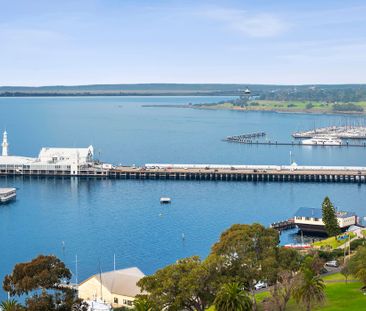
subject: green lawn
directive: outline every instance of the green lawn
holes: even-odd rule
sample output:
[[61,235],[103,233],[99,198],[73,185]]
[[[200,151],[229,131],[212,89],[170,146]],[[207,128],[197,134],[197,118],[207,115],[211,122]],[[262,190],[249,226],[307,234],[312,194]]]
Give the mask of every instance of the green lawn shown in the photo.
[[[348,239],[338,240],[334,237],[332,237],[313,243],[313,246],[324,247],[328,247],[334,249],[344,244],[348,241]],[[350,233],[351,239],[355,237],[356,236],[354,233]]]
[[[314,308],[313,311],[357,311],[366,310],[366,297],[360,289],[363,285],[359,282],[355,282],[347,283],[343,282],[331,283],[326,283],[326,301],[324,305]],[[263,311],[263,307],[260,302],[265,298],[269,296],[269,292],[263,292],[256,295],[257,300],[258,304],[258,310]],[[287,305],[286,311],[297,311],[301,310],[292,298]],[[341,274],[337,273],[337,274],[327,276],[323,279],[326,281],[343,280],[345,279]],[[206,311],[215,311],[215,307],[211,307]]]
[[[210,104],[201,106],[201,108],[212,109],[231,109],[248,110],[271,111],[296,112],[303,112],[326,113],[333,113],[333,104],[324,102],[312,101],[286,101],[264,100],[254,100],[248,102],[248,107],[241,108],[238,106],[234,106],[230,101],[214,105]],[[363,107],[366,112],[366,101],[362,102],[357,102],[353,104]],[[251,105],[254,101],[257,105]],[[311,107],[307,106],[311,103]]]

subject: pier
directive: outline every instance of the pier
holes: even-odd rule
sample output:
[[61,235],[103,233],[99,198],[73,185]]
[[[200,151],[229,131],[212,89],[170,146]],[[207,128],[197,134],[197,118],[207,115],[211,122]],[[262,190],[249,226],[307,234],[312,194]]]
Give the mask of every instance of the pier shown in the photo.
[[295,222],[293,218],[291,218],[289,219],[273,223],[270,226],[270,228],[277,229],[275,230],[282,231],[289,230],[295,228],[296,226]]
[[83,169],[74,174],[69,171],[47,170],[34,170],[7,168],[0,168],[0,176],[20,176],[24,178],[40,177],[67,178],[71,177],[113,179],[160,180],[178,180],[201,181],[230,181],[253,182],[306,182],[329,183],[366,183],[366,167],[316,166],[298,166],[294,164],[286,166],[268,165],[217,165],[173,164],[147,164],[140,167],[130,166],[113,166],[107,169],[101,169],[95,168]]
[[237,135],[232,136],[228,136],[225,140],[230,141],[238,141],[247,140],[251,138],[263,137],[267,134],[264,132],[256,132],[254,133],[249,133]]
[[366,183],[366,167],[334,167],[326,166],[322,167],[310,166],[297,166],[293,165],[289,166],[259,165],[206,165],[162,164],[147,164],[143,167],[115,167],[109,171],[109,178],[148,180],[180,180],[213,181],[272,182],[303,182],[332,183]]

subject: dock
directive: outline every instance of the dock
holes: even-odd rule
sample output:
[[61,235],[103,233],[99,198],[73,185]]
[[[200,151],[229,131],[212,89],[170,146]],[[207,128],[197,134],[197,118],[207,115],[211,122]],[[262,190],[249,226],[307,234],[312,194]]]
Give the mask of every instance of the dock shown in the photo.
[[109,171],[109,178],[148,180],[173,180],[208,181],[229,181],[252,182],[306,182],[329,183],[366,183],[366,167],[310,166],[296,166],[292,165],[288,166],[262,165],[221,165],[167,164],[147,164],[143,167],[115,167]]
[[279,231],[283,231],[292,229],[296,227],[296,225],[293,218],[291,218],[289,219],[277,222],[271,224],[270,227],[271,228],[275,229]]
[[239,135],[229,136],[224,140],[231,141],[237,141],[246,140],[251,138],[255,138],[267,136],[265,132],[256,132],[254,133],[247,133],[241,134]]
[[114,166],[110,169],[98,170],[81,170],[76,175],[66,171],[33,170],[29,171],[17,170],[12,169],[6,170],[0,170],[0,176],[18,176],[22,178],[69,178],[73,177],[97,179],[159,180],[177,180],[200,181],[223,181],[258,182],[305,182],[328,183],[366,183],[366,167],[328,166],[305,166],[289,165],[285,166],[275,165],[234,165],[178,164],[146,164],[140,167],[130,166]]
[[283,142],[273,141],[262,141],[246,139],[227,139],[227,138],[223,141],[234,143],[238,143],[250,145],[257,145],[278,146],[290,146],[311,147],[339,147],[337,148],[346,147],[361,147],[365,148],[366,146],[366,142],[362,143],[357,143],[359,144],[345,142],[339,145],[323,145],[319,144],[309,145],[302,144],[302,142],[300,141]]
[[0,188],[0,203],[6,203],[16,198],[16,188]]

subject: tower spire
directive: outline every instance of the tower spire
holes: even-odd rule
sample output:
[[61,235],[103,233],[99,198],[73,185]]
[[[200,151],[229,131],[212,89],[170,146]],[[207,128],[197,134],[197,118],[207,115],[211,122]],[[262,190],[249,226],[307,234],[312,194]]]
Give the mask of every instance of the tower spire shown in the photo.
[[9,145],[8,142],[6,129],[3,134],[2,150],[2,156],[8,156],[8,147]]

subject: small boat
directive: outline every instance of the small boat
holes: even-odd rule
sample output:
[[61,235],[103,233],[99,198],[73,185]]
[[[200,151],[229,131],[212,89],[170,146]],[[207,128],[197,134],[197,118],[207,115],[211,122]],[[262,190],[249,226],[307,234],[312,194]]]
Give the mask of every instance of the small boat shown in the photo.
[[329,136],[315,136],[314,138],[302,140],[302,144],[305,145],[310,145],[329,146],[340,146],[342,143],[341,139]]
[[16,188],[0,188],[0,203],[5,203],[11,200],[16,198]]
[[110,305],[103,302],[104,301],[97,300],[93,300],[91,301],[86,301],[86,302],[88,305],[88,311],[112,311],[112,309]]
[[171,202],[171,198],[167,197],[161,197],[160,199],[160,203],[163,204],[170,204]]

